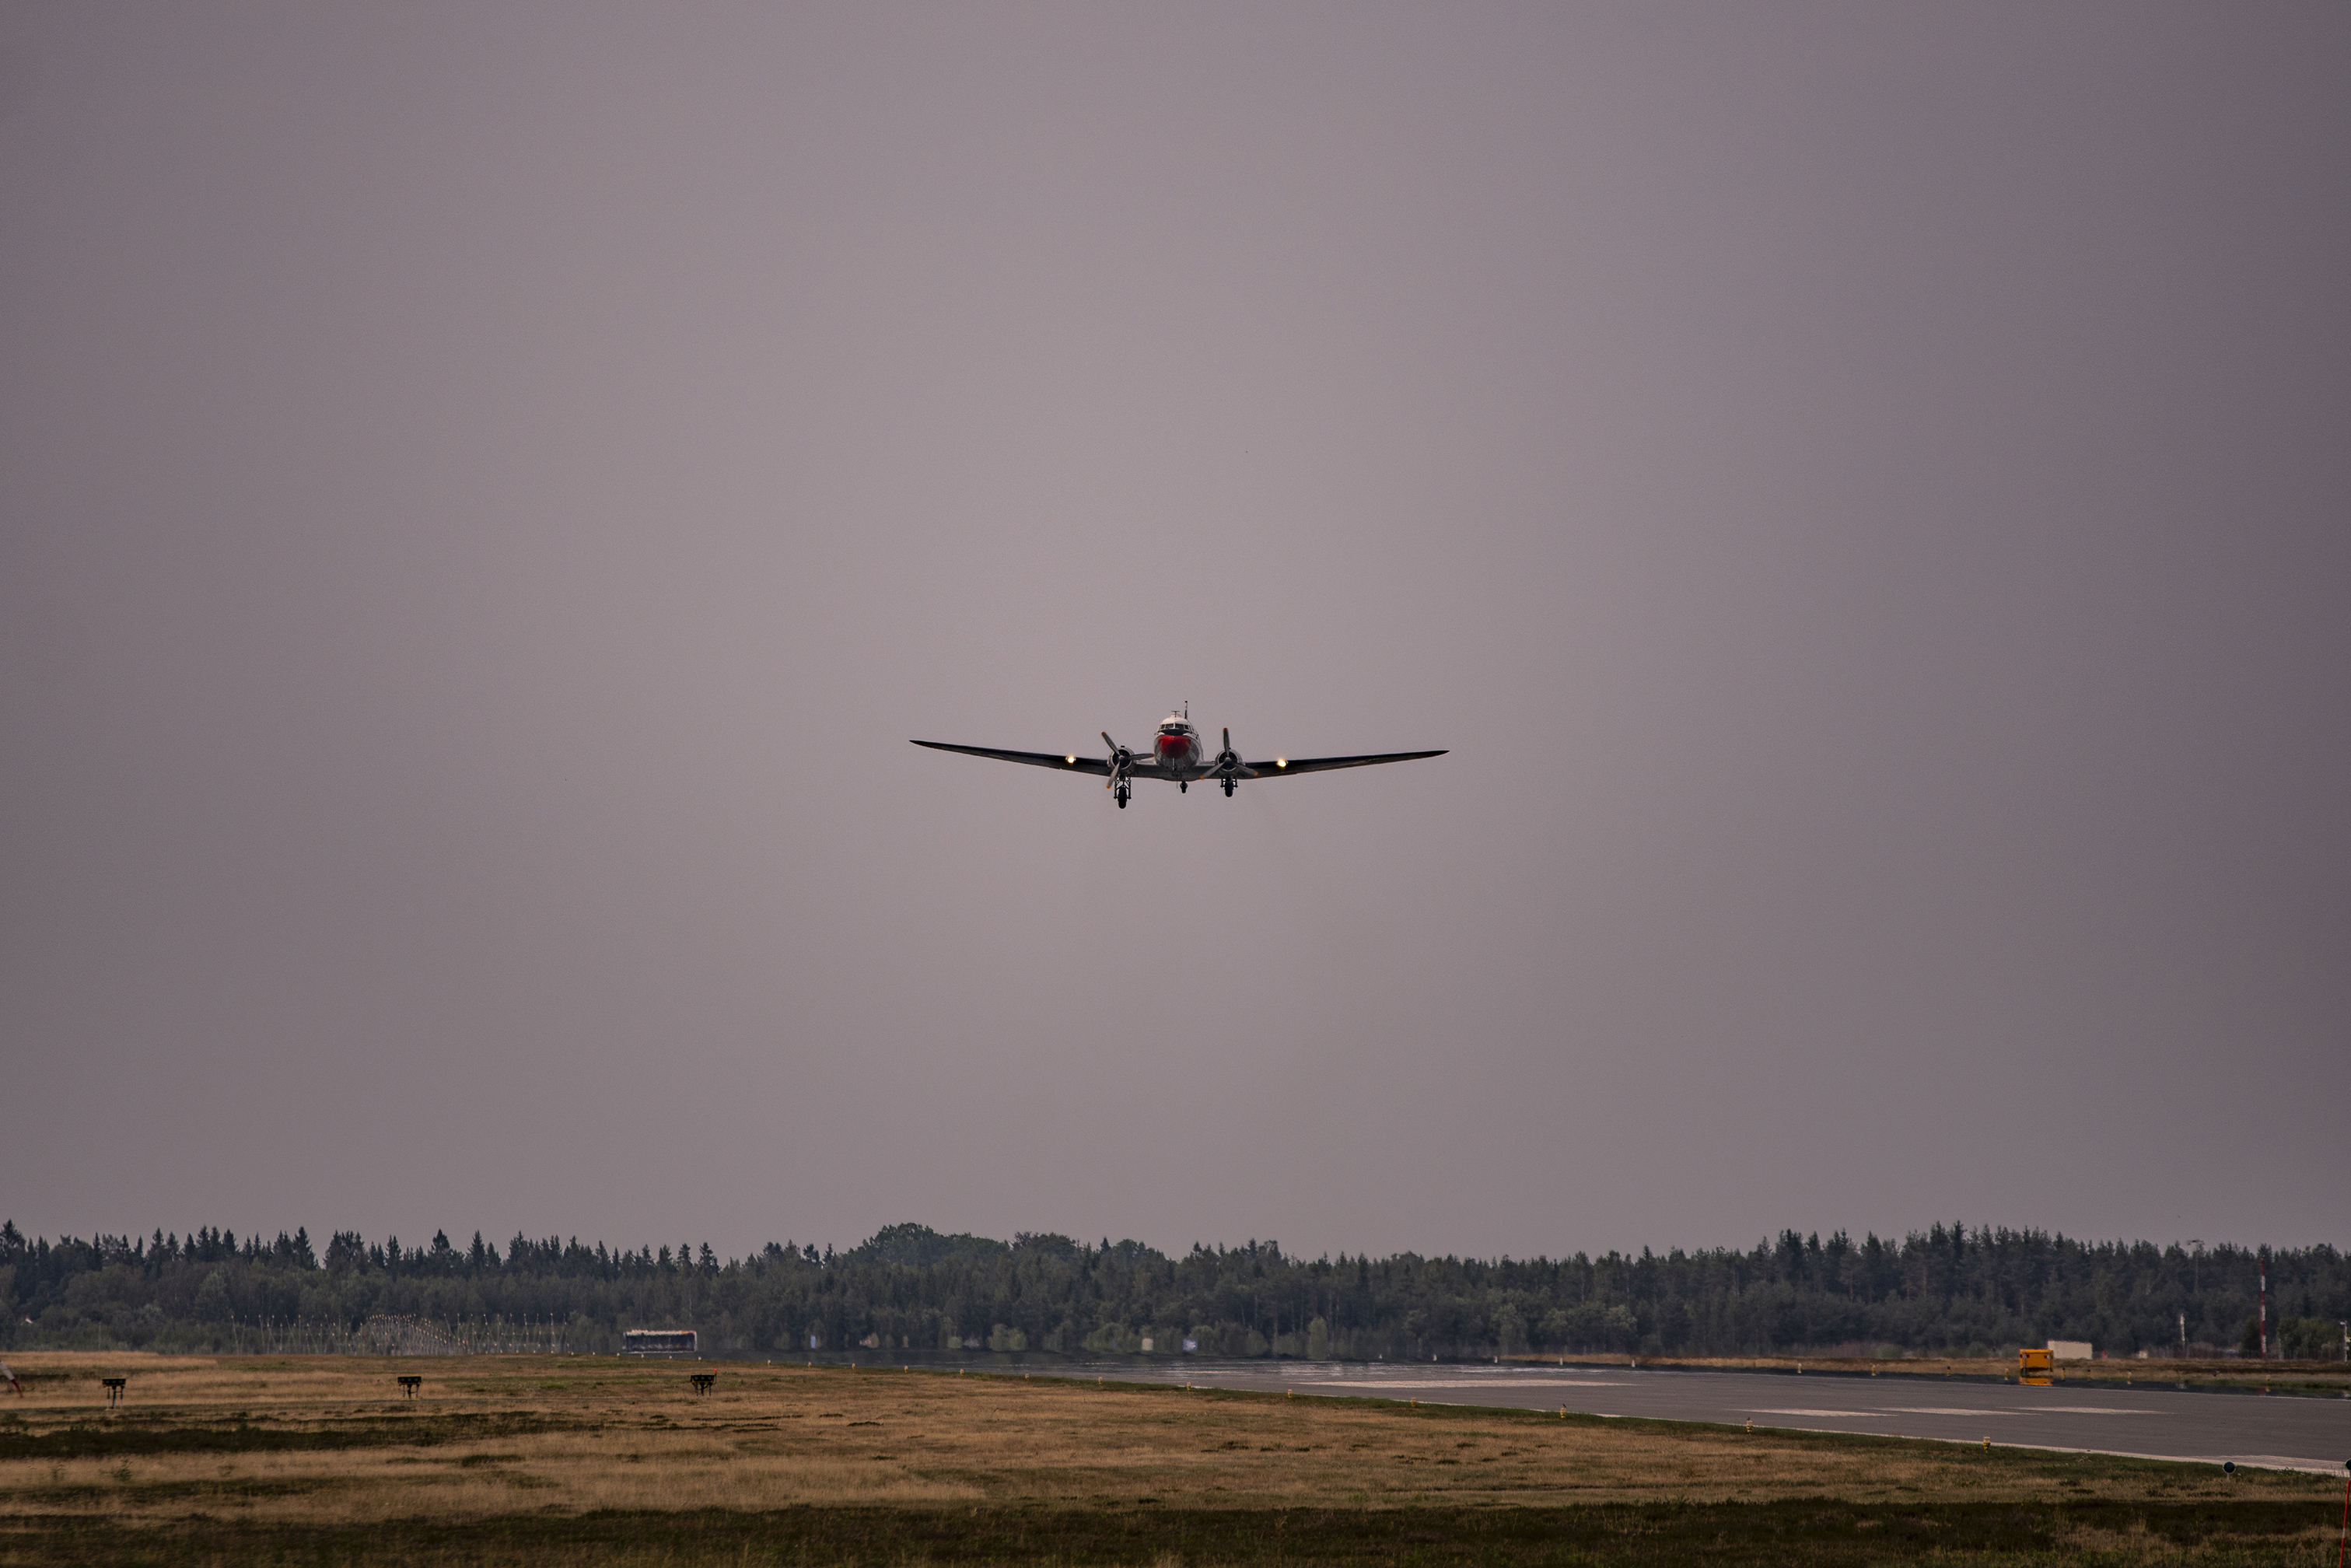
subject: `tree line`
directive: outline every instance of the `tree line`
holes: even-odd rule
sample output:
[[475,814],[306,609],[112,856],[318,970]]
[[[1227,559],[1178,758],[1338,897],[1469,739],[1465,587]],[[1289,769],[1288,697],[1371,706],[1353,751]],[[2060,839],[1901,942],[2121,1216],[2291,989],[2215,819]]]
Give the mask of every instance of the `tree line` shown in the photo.
[[1936,1224],[1896,1239],[1784,1232],[1754,1247],[1536,1260],[1287,1255],[1271,1240],[1167,1254],[1140,1243],[1022,1232],[1008,1241],[897,1224],[847,1250],[772,1242],[756,1255],[722,1259],[709,1243],[613,1249],[556,1237],[455,1244],[444,1231],[420,1246],[336,1231],[320,1253],[304,1229],[270,1239],[214,1228],[140,1238],[26,1239],[11,1220],[0,1226],[0,1347],[217,1351],[250,1346],[295,1324],[320,1343],[376,1321],[537,1326],[575,1351],[613,1351],[626,1328],[695,1327],[709,1350],[755,1353],[960,1351],[1415,1359],[1606,1353],[1711,1355],[1819,1353],[2000,1354],[2051,1338],[2091,1340],[2105,1355],[2252,1353],[2259,1260],[2267,1258],[2273,1354],[2335,1358],[2351,1306],[2351,1267],[2332,1245],[2281,1249],[2083,1241],[2050,1232]]

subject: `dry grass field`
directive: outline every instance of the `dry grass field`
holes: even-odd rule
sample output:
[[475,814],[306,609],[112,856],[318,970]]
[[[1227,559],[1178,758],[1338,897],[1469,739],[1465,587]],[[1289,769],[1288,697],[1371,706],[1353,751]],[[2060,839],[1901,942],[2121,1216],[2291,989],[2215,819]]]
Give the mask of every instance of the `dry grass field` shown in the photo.
[[[58,1354],[16,1357],[28,1394],[0,1407],[0,1563],[104,1563],[1437,1562],[1877,1562],[1932,1553],[1946,1562],[2331,1563],[2340,1489],[2315,1478],[2001,1449],[1470,1409],[922,1372],[533,1357],[424,1360],[87,1357]],[[121,1406],[108,1409],[99,1377],[127,1377]],[[412,1400],[393,1382],[400,1373],[423,1379]],[[691,1389],[695,1371],[716,1374],[707,1396]]]

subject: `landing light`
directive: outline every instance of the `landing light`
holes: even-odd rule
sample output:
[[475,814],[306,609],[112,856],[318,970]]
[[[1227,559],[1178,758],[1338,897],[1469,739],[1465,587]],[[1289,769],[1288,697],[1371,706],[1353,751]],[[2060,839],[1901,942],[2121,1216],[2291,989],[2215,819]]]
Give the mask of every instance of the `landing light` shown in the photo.
[[1287,764],[1285,758],[1277,758],[1276,763],[1277,768],[1286,768]]
[[1065,762],[1069,765],[1074,765],[1077,759],[1074,755],[1069,755],[1065,757]]

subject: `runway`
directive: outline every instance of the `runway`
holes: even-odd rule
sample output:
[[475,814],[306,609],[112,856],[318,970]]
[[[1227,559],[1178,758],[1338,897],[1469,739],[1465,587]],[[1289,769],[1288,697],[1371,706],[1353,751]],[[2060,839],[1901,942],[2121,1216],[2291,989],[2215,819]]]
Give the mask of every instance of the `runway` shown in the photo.
[[1107,1366],[1084,1370],[1130,1381],[1163,1381],[1319,1396],[1417,1399],[1426,1404],[1557,1409],[1598,1415],[1899,1437],[2106,1454],[2344,1474],[2351,1454],[2351,1400],[2069,1385],[2043,1387],[1910,1377],[1455,1365],[1186,1363],[1164,1367]]

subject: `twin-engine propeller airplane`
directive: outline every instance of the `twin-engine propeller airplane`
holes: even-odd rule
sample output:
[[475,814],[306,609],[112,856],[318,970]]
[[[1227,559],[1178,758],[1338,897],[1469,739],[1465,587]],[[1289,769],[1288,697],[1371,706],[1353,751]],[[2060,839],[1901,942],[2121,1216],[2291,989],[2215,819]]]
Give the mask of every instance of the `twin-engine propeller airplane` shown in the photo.
[[1147,756],[1122,747],[1104,732],[1102,737],[1110,752],[1105,760],[1071,754],[1043,754],[916,740],[912,743],[931,748],[1104,777],[1121,809],[1126,808],[1135,779],[1155,779],[1177,782],[1180,793],[1194,780],[1218,782],[1229,799],[1239,781],[1444,756],[1445,749],[1385,754],[1244,761],[1231,747],[1229,729],[1224,729],[1222,750],[1213,758],[1204,757],[1201,737],[1188,719],[1188,704],[1161,723]]

